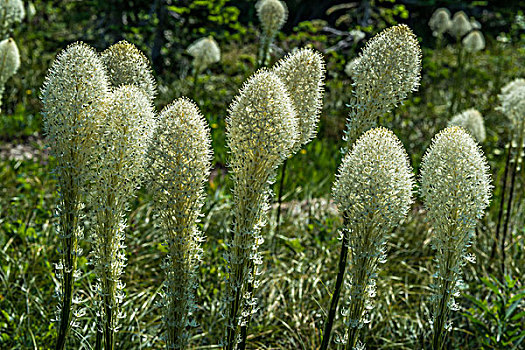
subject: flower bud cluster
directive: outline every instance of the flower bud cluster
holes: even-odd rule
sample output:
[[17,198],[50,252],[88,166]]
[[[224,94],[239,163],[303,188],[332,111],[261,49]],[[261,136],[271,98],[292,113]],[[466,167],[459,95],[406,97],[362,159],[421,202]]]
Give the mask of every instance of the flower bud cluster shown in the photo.
[[359,56],[359,61],[353,69],[353,93],[354,97],[350,104],[351,109],[347,123],[346,139],[350,147],[363,132],[372,127],[378,118],[391,110],[405,99],[410,92],[417,90],[420,81],[421,61],[421,51],[416,37],[407,25],[398,25],[384,30],[369,41]]
[[467,131],[480,143],[484,141],[486,137],[485,127],[483,118],[480,112],[475,109],[469,109],[455,116],[449,121],[448,126],[458,126],[462,127]]
[[143,89],[145,93],[149,96],[152,102],[156,94],[156,85],[148,59],[145,56],[136,46],[126,41],[121,41],[116,44],[112,45],[101,53],[101,57],[106,69],[111,85],[116,88],[122,85],[134,85]]
[[288,10],[286,5],[283,1],[279,0],[259,0],[256,4],[256,11],[262,26],[263,32],[266,37],[271,38],[280,30],[286,21],[288,14]]
[[372,308],[372,299],[375,294],[375,277],[377,273],[377,265],[386,261],[385,246],[388,235],[406,216],[412,203],[414,180],[407,153],[398,138],[390,130],[380,127],[365,132],[355,143],[343,160],[333,187],[333,197],[344,219],[343,235],[347,235],[348,247],[352,253],[347,285],[350,291],[347,307],[342,313],[347,319],[347,327],[352,328],[360,328],[367,322],[364,318],[366,311]]
[[192,44],[188,47],[187,51],[193,58],[193,65],[195,69],[199,72],[206,69],[210,65],[219,62],[221,58],[221,54],[220,49],[216,41],[211,37],[206,37],[197,40]]
[[463,47],[466,51],[472,53],[480,51],[484,49],[485,47],[485,40],[483,35],[479,30],[475,30],[471,32],[462,40]]
[[270,189],[269,185],[277,167],[289,156],[298,138],[298,123],[292,100],[289,95],[285,85],[276,74],[265,69],[261,69],[248,79],[231,105],[227,122],[227,143],[231,153],[230,166],[233,179],[233,241],[229,243],[230,248],[226,257],[229,268],[229,276],[224,304],[228,308],[223,311],[227,319],[226,342],[231,344],[238,339],[240,325],[248,321],[255,310],[256,302],[248,286],[256,287],[257,266],[263,262],[257,247],[264,241],[260,233],[265,224]]
[[190,317],[196,307],[194,301],[194,292],[196,285],[196,272],[202,255],[201,242],[205,239],[197,226],[204,197],[204,184],[210,172],[212,153],[210,131],[206,121],[195,104],[186,98],[181,98],[164,108],[159,117],[160,126],[155,133],[149,154],[150,170],[149,186],[153,196],[154,206],[160,218],[160,227],[164,234],[169,254],[165,260],[164,267],[166,274],[165,289],[162,302],[167,335],[166,340],[168,348],[185,349],[189,335],[186,328],[194,324]]
[[429,21],[429,26],[433,32],[434,37],[435,36],[441,35],[449,29],[452,24],[450,17],[450,11],[445,8],[438,8],[432,15]]
[[421,185],[420,190],[427,212],[427,216],[433,228],[432,245],[436,252],[436,259],[438,263],[435,284],[431,286],[435,289],[434,299],[434,318],[441,317],[443,311],[438,306],[444,297],[447,306],[452,311],[457,309],[455,299],[459,294],[459,289],[462,283],[461,276],[461,268],[464,264],[464,260],[473,260],[472,256],[466,250],[470,246],[474,228],[488,206],[492,188],[489,167],[480,147],[464,129],[456,126],[444,129],[434,137],[431,145],[423,157],[421,169]]
[[320,53],[308,48],[303,48],[291,54],[279,61],[273,69],[273,71],[281,80],[285,85],[289,93],[298,118],[298,127],[299,137],[293,147],[293,153],[295,153],[314,138],[322,107],[322,99],[325,73],[324,60]]
[[11,38],[0,41],[0,64],[1,62],[0,71],[0,106],[2,101],[2,96],[5,88],[5,84],[9,78],[10,78],[16,73],[20,66],[20,57],[17,45],[13,39]]
[[0,12],[2,21],[0,24],[0,39],[4,39],[8,36],[12,29],[12,25],[15,23],[20,23],[24,19],[25,15],[25,8],[22,0],[3,0],[0,6]]

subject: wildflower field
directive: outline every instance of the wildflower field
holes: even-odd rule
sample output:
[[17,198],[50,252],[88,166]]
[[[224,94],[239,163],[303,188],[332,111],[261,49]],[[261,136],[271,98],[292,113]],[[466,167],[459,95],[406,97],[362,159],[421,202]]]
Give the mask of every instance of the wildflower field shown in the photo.
[[44,1],[0,0],[0,349],[305,349],[525,349],[525,1],[504,1],[400,0],[136,0]]

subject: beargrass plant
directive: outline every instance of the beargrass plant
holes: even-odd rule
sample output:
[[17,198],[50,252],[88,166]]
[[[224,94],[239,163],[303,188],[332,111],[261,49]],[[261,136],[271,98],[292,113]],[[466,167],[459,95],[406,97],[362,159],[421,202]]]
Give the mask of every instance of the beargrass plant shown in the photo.
[[[322,102],[325,72],[325,65],[324,60],[321,54],[309,48],[304,48],[290,54],[278,62],[272,69],[285,85],[290,95],[293,106],[297,114],[299,135],[292,149],[292,154],[296,153],[316,136],[318,124],[322,107]],[[281,176],[278,191],[278,205],[276,222],[277,226],[276,231],[278,231],[280,219],[282,198],[282,194],[284,190],[284,181],[286,174],[287,159],[282,165]]]
[[432,246],[436,253],[436,270],[431,287],[433,291],[432,302],[432,321],[433,328],[432,349],[437,350],[444,349],[448,332],[451,330],[450,312],[460,310],[456,300],[460,295],[460,290],[463,286],[462,269],[466,261],[475,261],[475,256],[468,252],[478,220],[482,217],[489,203],[492,188],[489,167],[481,149],[471,136],[461,127],[454,126],[445,129],[436,135],[423,158],[421,167],[420,190],[432,229]]
[[406,98],[410,92],[417,90],[420,81],[421,61],[421,51],[416,37],[407,25],[398,25],[386,29],[371,39],[360,54],[358,61],[353,69],[353,96],[350,102],[350,111],[347,121],[347,128],[345,132],[346,148],[351,147],[361,134],[375,125],[383,115],[389,112]]
[[210,131],[206,121],[195,104],[186,98],[181,98],[164,108],[159,117],[160,126],[155,133],[149,155],[149,183],[155,209],[160,219],[159,227],[163,235],[168,251],[163,267],[166,274],[165,286],[162,301],[163,318],[166,334],[165,338],[167,349],[186,349],[189,336],[188,327],[196,325],[190,316],[197,307],[194,303],[197,271],[202,253],[201,243],[204,239],[203,234],[197,226],[205,196],[204,185],[210,173],[212,154]]
[[505,275],[506,245],[506,240],[507,234],[512,228],[511,221],[511,217],[514,211],[515,201],[515,194],[517,187],[516,179],[522,162],[525,137],[525,79],[518,78],[505,85],[502,89],[499,96],[500,105],[497,109],[506,115],[509,119],[511,126],[510,138],[506,148],[508,149],[501,193],[499,210],[494,243],[491,257],[494,258],[497,244],[500,243],[501,261],[501,276]]
[[2,104],[2,98],[5,87],[6,81],[10,78],[16,73],[20,66],[20,57],[18,48],[15,42],[12,38],[11,38],[0,41],[0,108]]
[[81,309],[72,307],[80,301],[74,297],[74,285],[77,278],[77,262],[81,252],[79,241],[83,236],[83,208],[88,191],[91,164],[95,146],[98,142],[99,126],[102,122],[102,112],[106,107],[105,100],[109,90],[109,84],[104,67],[97,53],[90,47],[82,43],[74,43],[59,54],[53,63],[43,85],[41,93],[44,129],[50,149],[56,163],[54,171],[58,183],[59,203],[57,210],[58,221],[57,232],[59,239],[59,249],[60,260],[56,265],[56,272],[59,283],[56,293],[59,300],[59,305],[56,316],[58,331],[56,349],[64,349],[68,333],[71,327],[75,325],[74,318],[78,317]]
[[5,39],[11,34],[13,24],[19,23],[24,19],[25,15],[25,11],[24,4],[22,0],[4,0],[0,2],[0,39]]
[[156,124],[155,116],[149,96],[142,89],[132,85],[122,85],[105,98],[106,108],[100,129],[100,141],[92,152],[94,175],[90,199],[93,215],[93,232],[92,243],[95,271],[98,281],[96,288],[99,298],[97,303],[99,322],[99,329],[103,329],[105,349],[110,350],[115,348],[115,334],[119,328],[119,318],[123,317],[119,309],[124,296],[124,286],[120,279],[125,265],[124,231],[126,224],[124,215],[129,201],[140,184],[144,170],[147,152]]
[[471,109],[466,110],[461,113],[456,115],[449,121],[448,126],[458,126],[463,127],[467,131],[480,143],[484,141],[486,137],[486,132],[483,117],[480,112],[475,109],[471,108]]
[[223,342],[224,349],[245,349],[249,322],[253,313],[257,311],[254,292],[258,284],[257,277],[259,273],[258,267],[263,261],[258,249],[264,238],[259,234],[265,225],[271,196],[270,185],[275,175],[275,170],[290,155],[299,136],[296,112],[286,86],[274,72],[262,68],[248,79],[231,105],[227,119],[227,144],[231,154],[230,165],[233,182],[233,221],[231,239],[226,257],[228,268],[228,277],[225,296],[223,302],[224,307],[223,314],[226,324]]
[[280,0],[259,0],[255,5],[258,17],[261,23],[262,31],[259,45],[258,62],[258,67],[268,66],[269,62],[269,58],[271,51],[271,46],[278,31],[282,28],[288,17],[288,9],[285,3]]
[[197,86],[199,74],[203,71],[209,66],[220,61],[221,57],[221,52],[219,47],[217,43],[213,38],[214,37],[209,36],[204,38],[198,39],[187,48],[187,53],[193,57],[193,78],[192,95],[194,96],[197,90]]
[[149,96],[151,101],[155,100],[156,93],[156,85],[149,61],[141,51],[134,45],[126,41],[121,41],[106,49],[101,54],[101,58],[106,68],[110,83],[115,88],[124,85],[134,85],[140,88]]
[[445,8],[438,8],[432,15],[429,21],[429,26],[432,31],[433,36],[435,36],[437,40],[437,48],[441,48],[443,46],[444,42],[443,34],[448,31],[452,24],[450,16],[450,11]]
[[375,281],[379,264],[386,262],[385,245],[389,234],[406,216],[411,205],[414,180],[407,153],[399,140],[390,130],[380,127],[368,131],[359,138],[343,160],[333,187],[333,196],[344,222],[341,232],[342,246],[336,283],[325,327],[321,349],[328,349],[331,329],[336,314],[337,304],[342,287],[349,252],[350,254],[348,281],[345,287],[349,289],[349,299],[342,315],[346,318],[345,325],[347,326],[346,349],[360,349],[364,347],[358,340],[358,334],[363,325],[368,323],[367,314],[373,306],[372,299],[375,295]]

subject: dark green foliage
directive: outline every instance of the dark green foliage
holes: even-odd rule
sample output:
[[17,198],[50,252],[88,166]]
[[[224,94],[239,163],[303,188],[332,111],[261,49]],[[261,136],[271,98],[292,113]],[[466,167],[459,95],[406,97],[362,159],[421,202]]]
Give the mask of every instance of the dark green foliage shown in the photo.
[[518,278],[514,279],[506,275],[503,281],[499,281],[495,276],[491,275],[490,277],[481,277],[484,287],[483,295],[486,295],[482,300],[470,295],[465,295],[465,298],[471,302],[471,306],[464,315],[468,320],[472,326],[474,335],[478,341],[482,344],[484,349],[518,349],[524,344],[525,336],[525,329],[522,328],[525,323],[525,289]]

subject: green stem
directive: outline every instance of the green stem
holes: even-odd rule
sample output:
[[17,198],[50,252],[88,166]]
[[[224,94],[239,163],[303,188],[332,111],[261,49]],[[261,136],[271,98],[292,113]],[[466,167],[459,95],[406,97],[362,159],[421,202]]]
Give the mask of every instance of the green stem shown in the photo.
[[495,237],[492,248],[490,258],[491,262],[494,258],[496,253],[497,248],[497,244],[500,239],[500,229],[504,211],[505,202],[505,198],[507,190],[507,185],[508,181],[507,180],[510,167],[510,163],[512,151],[512,141],[510,141],[509,144],[505,167],[504,172],[502,183],[501,195],[499,208],[498,215]]
[[268,62],[268,58],[271,44],[273,40],[273,34],[272,36],[264,34],[261,37],[259,52],[259,58],[257,66],[257,69],[267,66]]
[[502,233],[501,248],[502,257],[501,264],[501,270],[502,276],[505,276],[505,263],[506,257],[505,246],[506,236],[510,226],[511,216],[513,209],[513,204],[514,192],[516,176],[518,172],[518,167],[523,146],[525,120],[523,120],[519,129],[518,130],[518,142],[517,147],[515,151],[514,164],[511,173],[511,180],[510,185],[509,196],[507,204],[507,211]]
[[191,95],[193,97],[194,101],[197,101],[197,97],[196,95],[198,83],[198,77],[200,72],[200,68],[198,67],[194,67],[193,82],[192,86]]
[[64,198],[63,203],[64,214],[62,218],[61,226],[63,230],[62,247],[63,282],[62,287],[62,292],[63,298],[61,308],[60,325],[55,350],[61,350],[65,348],[66,339],[71,327],[72,315],[71,309],[74,289],[74,276],[77,265],[77,253],[78,239],[77,235],[78,215],[77,208],[79,207],[77,194],[74,192],[70,193],[63,193]]
[[284,183],[286,174],[287,162],[287,158],[282,165],[281,173],[281,177],[278,190],[278,204],[276,222],[275,236],[279,233],[280,223],[281,212],[282,202],[282,197],[284,190]]
[[[440,302],[438,306],[438,311],[436,316],[435,316],[433,328],[433,335],[432,350],[442,350],[445,343],[446,337],[446,332],[443,331],[445,322],[447,321],[449,311],[448,304],[451,295],[450,291],[455,287],[451,283],[450,278],[447,277],[445,282],[440,292],[441,297]],[[450,269],[451,260],[454,260],[450,252],[448,252],[444,271],[448,273]],[[445,277],[440,276],[441,279]]]
[[340,257],[338,268],[338,274],[336,280],[335,288],[332,297],[329,311],[324,329],[322,342],[320,350],[324,350],[328,349],[329,344],[330,340],[330,336],[337,309],[344,277],[347,261],[348,252],[349,232],[345,231],[343,235]]

